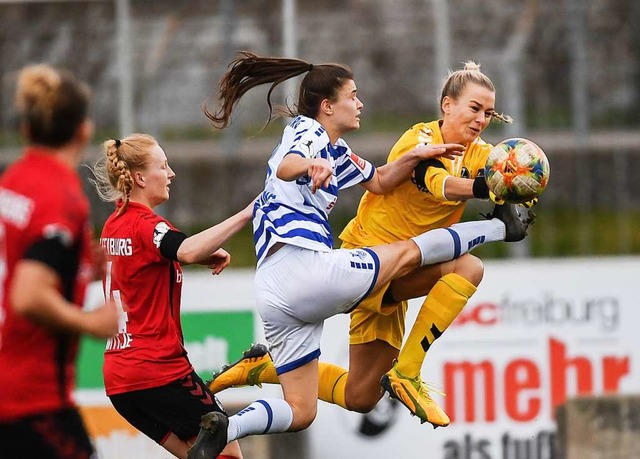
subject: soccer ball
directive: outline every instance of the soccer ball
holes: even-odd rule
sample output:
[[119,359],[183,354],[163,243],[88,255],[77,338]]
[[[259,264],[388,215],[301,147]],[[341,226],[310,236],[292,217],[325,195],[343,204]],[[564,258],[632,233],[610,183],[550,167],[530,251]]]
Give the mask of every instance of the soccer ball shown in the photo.
[[510,138],[499,143],[490,151],[485,167],[485,179],[489,189],[498,199],[513,203],[523,203],[539,196],[544,190],[548,182],[550,170],[548,159],[542,149],[532,141],[522,138]]

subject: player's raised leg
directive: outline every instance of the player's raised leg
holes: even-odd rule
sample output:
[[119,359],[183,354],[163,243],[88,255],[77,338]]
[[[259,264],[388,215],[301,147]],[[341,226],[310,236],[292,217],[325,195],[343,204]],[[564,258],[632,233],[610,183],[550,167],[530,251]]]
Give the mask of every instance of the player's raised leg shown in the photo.
[[209,388],[213,393],[217,393],[228,388],[255,385],[261,387],[263,383],[279,383],[279,379],[267,348],[264,344],[256,343],[242,353],[242,357],[234,362],[224,366],[219,372],[213,374],[212,378],[208,383]]

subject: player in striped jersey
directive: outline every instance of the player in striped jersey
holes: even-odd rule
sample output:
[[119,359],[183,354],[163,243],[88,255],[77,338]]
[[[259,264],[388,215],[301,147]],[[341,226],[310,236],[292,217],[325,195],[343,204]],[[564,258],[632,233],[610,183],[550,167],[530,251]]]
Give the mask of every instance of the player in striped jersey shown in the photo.
[[313,65],[297,59],[264,58],[245,52],[235,59],[220,83],[221,108],[215,113],[205,111],[216,126],[225,127],[235,104],[250,88],[266,83],[272,84],[269,94],[278,83],[306,72],[301,83],[297,106],[287,112],[294,117],[284,130],[281,140],[269,160],[264,191],[256,202],[253,222],[257,256],[256,287],[257,305],[278,377],[284,393],[284,399],[265,399],[257,401],[230,418],[215,412],[203,417],[202,428],[189,457],[205,458],[215,456],[229,441],[249,435],[302,430],[309,426],[317,414],[318,362],[323,321],[330,316],[351,311],[368,294],[422,266],[452,259],[465,253],[478,243],[525,237],[527,225],[512,212],[505,212],[502,216],[508,223],[496,218],[487,221],[458,224],[451,228],[424,233],[403,241],[363,248],[334,250],[328,216],[336,201],[340,189],[359,184],[373,194],[388,193],[405,180],[420,162],[426,160],[452,160],[459,156],[463,147],[459,144],[417,146],[397,160],[377,168],[351,151],[341,135],[359,128],[362,105],[351,71],[339,64]]

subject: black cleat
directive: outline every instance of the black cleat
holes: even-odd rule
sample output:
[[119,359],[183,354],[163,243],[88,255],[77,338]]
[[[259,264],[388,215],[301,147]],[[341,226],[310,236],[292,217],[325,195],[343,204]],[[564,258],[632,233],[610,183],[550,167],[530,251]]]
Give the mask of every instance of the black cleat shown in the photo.
[[225,414],[218,412],[210,412],[202,416],[200,424],[201,429],[193,445],[188,452],[187,459],[211,459],[215,458],[223,451],[227,444],[227,431],[229,422],[228,418]]
[[518,209],[516,204],[506,203],[507,204],[500,205],[496,204],[492,213],[483,215],[485,218],[490,219],[496,218],[500,220],[505,224],[506,230],[505,242],[517,242],[522,240],[526,237],[529,226],[533,224],[535,220],[535,214],[529,210],[526,218],[523,218]]

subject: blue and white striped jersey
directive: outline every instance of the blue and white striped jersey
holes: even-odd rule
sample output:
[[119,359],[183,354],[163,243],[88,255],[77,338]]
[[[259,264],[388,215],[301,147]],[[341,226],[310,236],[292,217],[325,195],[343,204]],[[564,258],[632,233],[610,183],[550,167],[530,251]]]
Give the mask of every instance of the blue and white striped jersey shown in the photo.
[[[264,259],[268,251],[275,243],[280,242],[318,251],[330,251],[333,247],[332,231],[328,222],[328,216],[337,199],[339,190],[370,180],[374,176],[375,168],[371,163],[355,155],[343,139],[339,138],[335,145],[331,144],[329,137],[322,125],[315,120],[304,116],[297,116],[284,130],[281,140],[269,159],[264,191],[256,201],[253,220],[254,239],[258,267]],[[276,178],[276,172],[280,163],[287,154],[298,154],[307,158],[323,157],[332,164],[334,172],[328,187],[317,190],[314,195],[311,191],[311,184],[309,176],[303,176],[294,181],[287,182]]]

